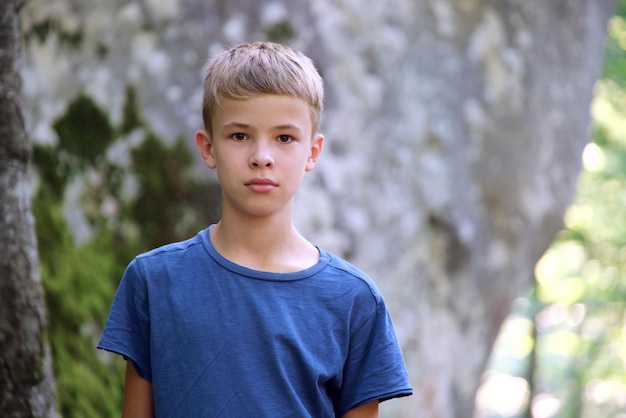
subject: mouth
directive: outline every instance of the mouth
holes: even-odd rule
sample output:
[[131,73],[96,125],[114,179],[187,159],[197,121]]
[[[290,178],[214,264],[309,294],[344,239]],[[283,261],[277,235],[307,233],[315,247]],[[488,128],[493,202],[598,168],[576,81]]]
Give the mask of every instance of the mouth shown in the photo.
[[277,186],[276,182],[270,179],[266,178],[255,178],[245,183],[246,186],[252,186],[256,185],[263,186]]
[[245,183],[246,187],[252,191],[256,193],[269,193],[277,187],[277,183],[270,179],[266,178],[255,178]]

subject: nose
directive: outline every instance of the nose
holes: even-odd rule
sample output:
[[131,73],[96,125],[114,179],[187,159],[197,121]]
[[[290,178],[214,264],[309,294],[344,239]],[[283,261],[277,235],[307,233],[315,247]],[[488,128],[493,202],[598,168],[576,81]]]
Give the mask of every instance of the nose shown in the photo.
[[265,144],[264,145],[262,141],[258,141],[252,148],[249,162],[251,167],[259,168],[264,167],[269,168],[274,165],[274,159],[272,151],[270,146]]

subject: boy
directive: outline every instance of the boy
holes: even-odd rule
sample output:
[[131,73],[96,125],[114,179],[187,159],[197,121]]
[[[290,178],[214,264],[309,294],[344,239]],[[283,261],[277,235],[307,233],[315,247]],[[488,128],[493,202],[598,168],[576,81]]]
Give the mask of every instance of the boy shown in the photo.
[[212,59],[205,75],[203,113],[205,129],[196,133],[196,145],[205,164],[216,171],[222,190],[222,220],[187,241],[166,245],[134,258],[124,274],[98,347],[123,355],[127,360],[122,417],[330,417],[378,417],[378,402],[412,394],[402,356],[384,300],[370,279],[355,267],[308,242],[292,224],[293,199],[305,172],[313,170],[322,149],[323,136],[317,133],[323,101],[322,80],[310,59],[299,52],[282,45],[261,42],[236,46]]

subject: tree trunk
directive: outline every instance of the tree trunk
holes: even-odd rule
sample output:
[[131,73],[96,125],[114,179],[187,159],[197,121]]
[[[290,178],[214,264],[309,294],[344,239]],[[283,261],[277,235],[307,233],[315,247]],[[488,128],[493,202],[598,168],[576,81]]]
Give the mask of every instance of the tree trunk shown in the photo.
[[[416,392],[414,396],[382,404],[384,417],[457,418],[473,416],[474,396],[498,330],[514,298],[531,284],[534,265],[561,227],[562,216],[575,192],[582,150],[588,139],[592,88],[600,73],[606,25],[615,0],[394,0],[388,1],[310,0],[201,2],[188,0],[134,3],[90,1],[86,7],[74,7],[71,1],[42,15],[47,0],[32,0],[42,8],[29,16],[31,28],[43,17],[57,22],[61,32],[33,45],[30,73],[45,76],[46,83],[34,83],[28,94],[30,112],[41,128],[42,141],[55,142],[47,127],[55,113],[49,110],[82,89],[119,116],[125,83],[136,85],[143,112],[156,133],[170,139],[182,132],[192,145],[194,131],[200,127],[199,70],[208,52],[237,42],[264,39],[285,42],[303,50],[316,61],[326,82],[327,98],[322,124],[327,144],[314,174],[308,176],[296,200],[296,222],[304,234],[319,245],[348,258],[372,276],[384,293],[393,315]],[[62,41],[79,31],[82,42],[75,51]]]
[[[356,2],[315,1],[319,25],[341,13],[341,29],[319,31],[327,56],[321,63],[330,90],[325,127],[333,164],[328,166],[329,152],[321,160],[321,182],[299,195],[304,208],[319,208],[318,196],[329,193],[334,222],[327,224],[332,237],[339,236],[349,258],[375,278],[391,307],[416,392],[415,396],[390,402],[382,408],[391,417],[461,418],[473,416],[475,394],[495,338],[513,300],[532,285],[534,265],[562,226],[562,217],[575,192],[583,148],[589,140],[590,105],[594,83],[600,75],[606,24],[613,10],[612,0],[454,1],[407,1],[364,8]],[[303,222],[316,228],[323,222],[309,209]]]
[[0,409],[3,417],[55,417],[54,402],[54,389],[49,352],[44,336],[45,324],[44,305],[39,276],[38,256],[31,205],[31,188],[28,171],[30,145],[26,134],[21,111],[21,82],[18,72],[21,47],[18,25],[18,12],[23,1],[5,0],[0,3],[0,301]]

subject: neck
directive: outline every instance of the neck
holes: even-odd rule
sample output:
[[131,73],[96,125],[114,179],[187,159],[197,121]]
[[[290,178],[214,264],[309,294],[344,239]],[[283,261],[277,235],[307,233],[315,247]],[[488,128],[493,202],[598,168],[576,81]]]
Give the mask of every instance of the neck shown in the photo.
[[271,249],[282,245],[287,241],[292,240],[294,235],[299,235],[292,224],[291,220],[287,221],[274,218],[248,218],[242,219],[239,217],[232,219],[225,215],[222,219],[215,227],[213,233],[215,237],[223,246],[232,247],[240,249],[248,248],[256,252],[261,251],[271,251]]
[[277,272],[286,272],[302,270],[309,267],[317,262],[319,255],[317,249],[298,232],[289,218],[288,222],[283,218],[278,217],[268,218],[230,219],[227,215],[212,229],[211,238],[213,245],[222,256],[238,264],[257,270]]

